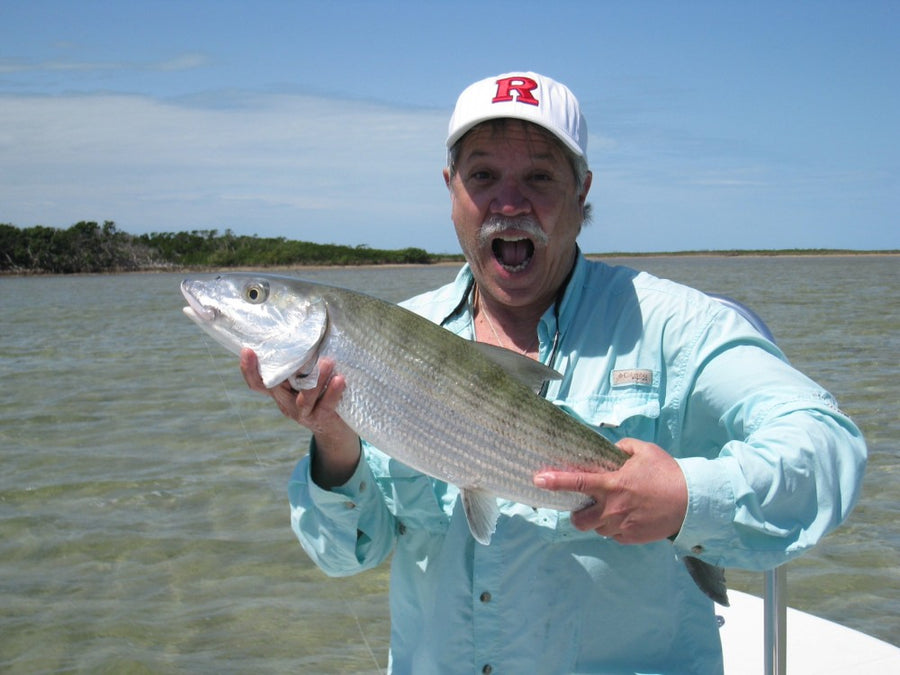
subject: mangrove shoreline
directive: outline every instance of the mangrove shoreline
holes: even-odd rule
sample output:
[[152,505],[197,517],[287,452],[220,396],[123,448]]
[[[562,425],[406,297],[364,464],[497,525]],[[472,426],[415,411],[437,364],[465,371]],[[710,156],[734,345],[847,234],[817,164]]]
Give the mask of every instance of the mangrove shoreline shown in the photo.
[[[134,235],[118,230],[114,222],[80,221],[66,230],[41,226],[19,228],[10,224],[0,224],[0,275],[85,274],[148,272],[206,271],[222,269],[292,269],[296,268],[455,264],[464,263],[462,254],[431,253],[419,248],[408,248],[393,250],[371,248],[365,245],[353,246],[325,244],[268,237],[237,235],[228,230],[221,234],[216,230]],[[626,252],[620,251],[586,254],[591,258],[730,257],[900,255],[900,250],[794,249],[736,249],[657,252]]]

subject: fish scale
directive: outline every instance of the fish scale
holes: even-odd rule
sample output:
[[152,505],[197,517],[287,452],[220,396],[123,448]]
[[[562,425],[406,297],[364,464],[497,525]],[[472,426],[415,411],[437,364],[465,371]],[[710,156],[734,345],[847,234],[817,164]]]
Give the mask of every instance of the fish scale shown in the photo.
[[[184,312],[216,340],[237,354],[244,346],[255,350],[264,382],[270,388],[289,378],[296,387],[315,387],[319,370],[310,366],[323,357],[331,358],[347,384],[336,412],[360,436],[390,456],[416,470],[459,487],[463,507],[474,539],[488,546],[499,516],[498,497],[531,506],[570,511],[591,502],[585,494],[542,490],[533,485],[533,475],[541,469],[616,471],[628,457],[608,440],[533,391],[542,381],[559,374],[523,355],[470,342],[398,306],[360,293],[288,277],[254,274],[229,274],[184,280],[181,289],[189,305]],[[728,604],[723,571],[695,558],[685,557],[685,565],[700,588],[720,604]]]
[[[585,505],[589,500],[581,493],[557,493],[530,487],[531,477],[537,470],[550,467],[591,468],[611,464],[597,449],[599,436],[593,432],[585,433],[571,425],[548,422],[536,427],[537,417],[526,426],[515,410],[537,398],[531,390],[517,382],[477,352],[467,355],[478,375],[467,380],[444,376],[436,369],[422,369],[416,374],[386,361],[401,347],[384,336],[408,343],[408,333],[397,329],[403,322],[390,324],[396,330],[373,330],[377,308],[356,306],[353,313],[359,318],[373,314],[358,335],[337,336],[324,342],[320,354],[334,359],[345,378],[350,395],[348,403],[338,411],[360,435],[401,461],[432,475],[446,473],[450,465],[458,483],[483,489],[502,497],[532,505],[568,510]],[[444,339],[448,332],[440,330],[439,340],[429,341],[418,335],[422,363],[445,363],[457,356],[455,345]],[[361,352],[352,346],[374,332],[382,338],[372,342],[371,350]],[[394,418],[402,411],[408,422],[387,428],[380,421]],[[555,422],[563,413],[548,402],[542,409]],[[416,391],[416,404],[403,400],[402,392]],[[552,453],[553,447],[568,447],[571,454]],[[489,464],[481,448],[493,448]],[[377,374],[392,371],[390,383]],[[356,389],[367,392],[365,396],[356,396]],[[329,301],[329,306],[338,307],[337,299]],[[419,377],[402,378],[403,372]],[[511,396],[497,395],[499,389]],[[611,468],[622,465],[619,460]]]

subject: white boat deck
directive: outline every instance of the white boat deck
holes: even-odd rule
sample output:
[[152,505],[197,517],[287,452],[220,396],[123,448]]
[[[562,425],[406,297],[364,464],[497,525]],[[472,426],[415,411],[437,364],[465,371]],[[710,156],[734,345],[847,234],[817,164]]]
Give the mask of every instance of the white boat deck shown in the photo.
[[[788,607],[786,619],[786,673],[790,675],[879,675],[900,674],[900,648],[844,626]],[[726,675],[761,675],[765,672],[763,599],[729,589],[730,608],[716,606],[716,613],[725,620],[720,629],[723,645]]]

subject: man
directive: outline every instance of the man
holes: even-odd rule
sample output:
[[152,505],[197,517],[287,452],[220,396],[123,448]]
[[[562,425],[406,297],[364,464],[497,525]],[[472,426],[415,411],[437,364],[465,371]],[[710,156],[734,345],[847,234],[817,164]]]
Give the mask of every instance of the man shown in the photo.
[[[587,130],[576,99],[565,86],[535,73],[512,73],[476,82],[461,94],[449,125],[447,181],[452,217],[467,263],[454,283],[406,302],[406,306],[457,334],[524,353],[563,373],[542,395],[612,439],[631,457],[619,471],[604,473],[541,472],[534,479],[538,487],[581,491],[595,503],[571,515],[504,501],[492,543],[485,547],[471,539],[456,487],[417,473],[360,440],[334,412],[345,383],[332,363],[323,363],[317,389],[299,393],[284,385],[269,391],[283,413],[313,431],[312,451],[300,461],[290,483],[292,525],[309,556],[329,575],[347,575],[374,567],[391,556],[391,668],[394,673],[721,673],[722,657],[713,604],[696,587],[677,559],[692,554],[716,565],[760,569],[776,566],[810,547],[845,518],[858,496],[867,451],[860,433],[825,391],[788,365],[779,351],[737,314],[696,291],[634,271],[584,260],[576,244],[593,175],[587,170]],[[264,392],[253,353],[245,350],[241,367],[250,387]]]

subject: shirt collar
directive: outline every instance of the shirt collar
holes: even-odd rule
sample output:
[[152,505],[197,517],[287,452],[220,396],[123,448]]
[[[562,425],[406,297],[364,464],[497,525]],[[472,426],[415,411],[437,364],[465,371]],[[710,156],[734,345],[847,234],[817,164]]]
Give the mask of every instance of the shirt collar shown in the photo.
[[588,263],[578,248],[576,252],[575,263],[567,281],[556,301],[545,313],[542,318],[542,323],[546,323],[549,335],[557,332],[564,333],[572,321],[580,303],[586,279]]
[[[576,248],[576,259],[571,273],[565,285],[554,304],[549,307],[542,317],[539,326],[539,336],[542,342],[550,340],[558,331],[562,333],[572,320],[572,316],[579,303],[584,287],[584,282],[587,272],[587,262],[580,250]],[[466,263],[461,269],[452,285],[451,297],[456,299],[450,310],[440,321],[441,325],[458,334],[462,334],[467,330],[471,331],[471,313],[472,295],[475,282],[470,266]]]
[[[446,315],[440,318],[440,325],[459,335],[467,331],[472,332],[472,295],[475,281],[468,262],[460,270],[451,286],[450,297],[456,300],[450,305],[451,309]],[[469,335],[470,339],[474,339],[474,335]]]

